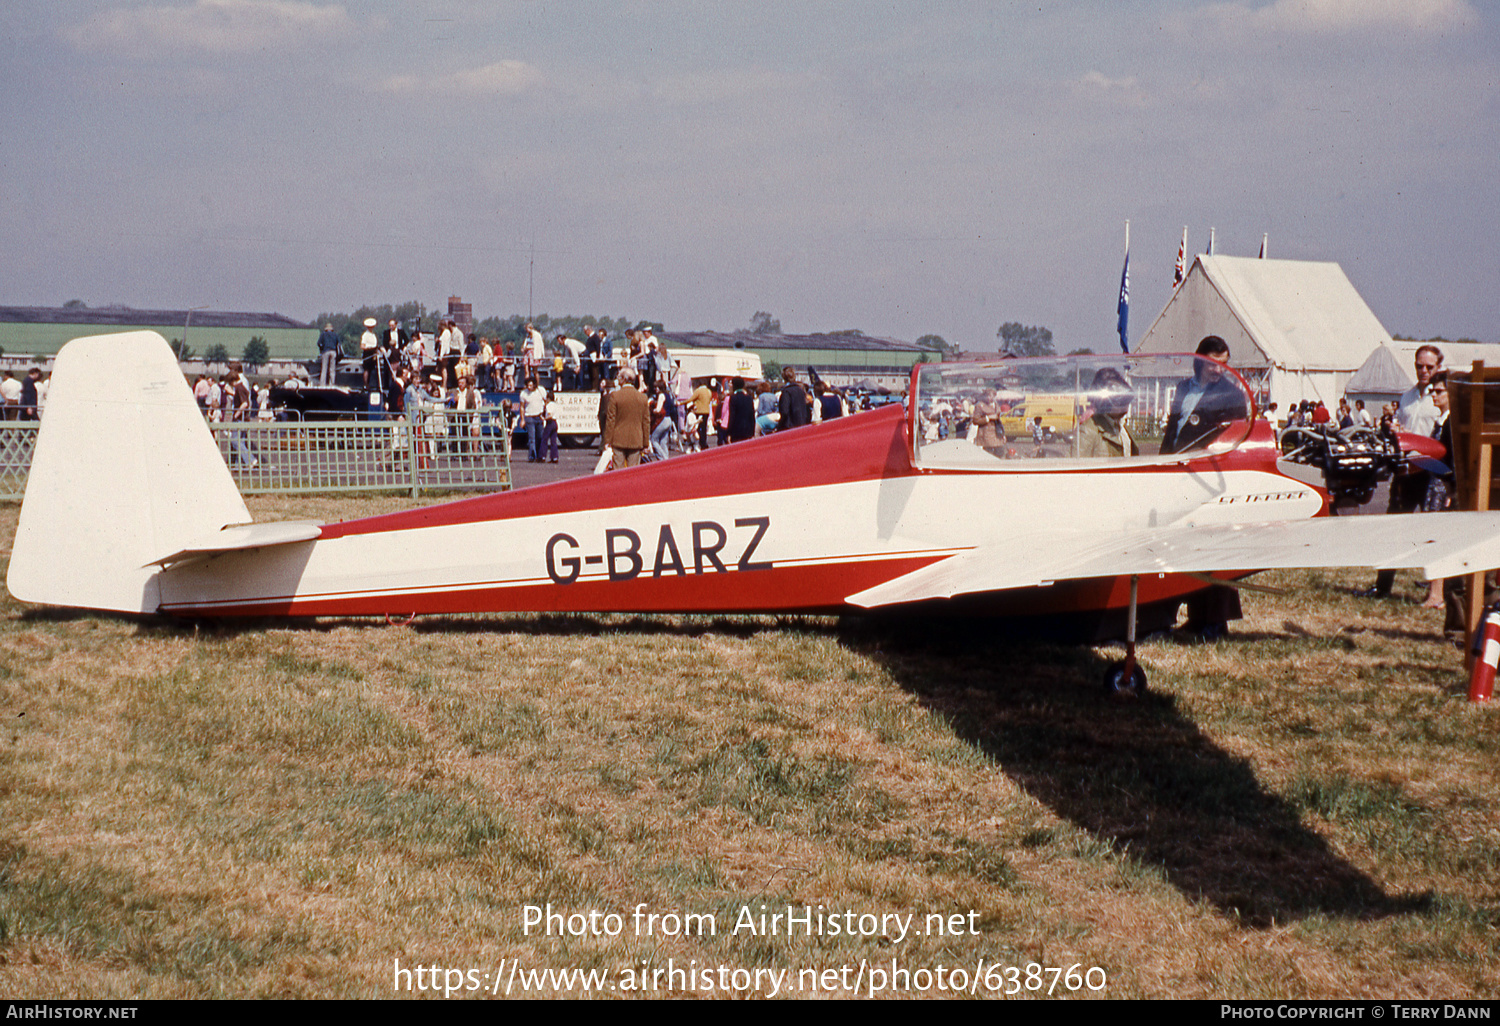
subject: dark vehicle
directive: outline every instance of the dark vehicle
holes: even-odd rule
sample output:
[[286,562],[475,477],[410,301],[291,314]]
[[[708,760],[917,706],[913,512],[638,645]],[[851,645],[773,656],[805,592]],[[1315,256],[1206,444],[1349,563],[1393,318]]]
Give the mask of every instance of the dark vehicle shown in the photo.
[[297,388],[276,385],[270,389],[268,401],[277,419],[300,420],[336,420],[354,417],[370,411],[369,394],[360,389],[343,386],[326,386],[308,385]]
[[1356,427],[1341,429],[1328,425],[1289,427],[1283,432],[1280,443],[1283,460],[1320,469],[1335,506],[1363,505],[1372,498],[1378,484],[1389,477],[1403,462],[1399,441],[1394,435],[1376,428]]
[[[383,392],[375,392],[376,402],[372,404],[371,393],[365,390],[362,362],[358,359],[344,358],[337,365],[334,385],[326,386],[310,383],[317,380],[319,369],[317,361],[311,361],[303,365],[309,372],[308,383],[296,388],[273,384],[269,394],[269,404],[278,419],[323,421],[348,419],[372,414],[383,415],[387,407]],[[378,366],[383,388],[394,380],[394,371],[388,361]]]
[[509,420],[513,440],[518,441],[523,448],[526,443],[525,418],[518,414],[522,406],[518,391],[486,391],[481,393],[487,416],[483,419],[481,430],[484,436],[498,436],[503,434],[503,425]]

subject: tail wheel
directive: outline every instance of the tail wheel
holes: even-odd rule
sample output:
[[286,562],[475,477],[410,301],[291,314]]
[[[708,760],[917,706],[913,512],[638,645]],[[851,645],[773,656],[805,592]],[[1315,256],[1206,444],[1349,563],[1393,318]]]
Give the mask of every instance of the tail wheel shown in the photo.
[[1113,663],[1106,669],[1103,680],[1105,690],[1110,697],[1121,699],[1132,699],[1141,697],[1146,692],[1147,686],[1146,675],[1139,664],[1135,664],[1127,677],[1125,660]]

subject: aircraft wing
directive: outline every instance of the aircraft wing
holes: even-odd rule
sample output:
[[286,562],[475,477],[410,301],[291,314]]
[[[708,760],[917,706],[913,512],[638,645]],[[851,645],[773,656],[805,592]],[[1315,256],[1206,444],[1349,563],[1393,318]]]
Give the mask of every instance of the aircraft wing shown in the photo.
[[849,603],[868,608],[983,592],[1044,585],[1063,580],[1163,573],[1194,573],[1316,567],[1371,567],[1381,569],[1421,569],[1430,580],[1500,567],[1500,512],[1448,512],[1389,516],[1328,517],[1306,520],[1195,527],[1146,528],[1114,533],[1081,543],[1077,533],[1028,535],[1013,546],[989,545],[973,549],[847,597]]

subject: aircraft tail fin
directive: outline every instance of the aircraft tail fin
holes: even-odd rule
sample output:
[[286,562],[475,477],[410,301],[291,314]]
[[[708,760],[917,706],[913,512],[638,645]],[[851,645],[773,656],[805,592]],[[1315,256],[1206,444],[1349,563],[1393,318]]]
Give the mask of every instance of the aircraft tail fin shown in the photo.
[[156,562],[232,524],[248,523],[251,518],[168,343],[156,332],[143,331],[75,339],[60,350],[55,362],[7,575],[7,589],[20,601],[130,612],[154,612],[159,605]]

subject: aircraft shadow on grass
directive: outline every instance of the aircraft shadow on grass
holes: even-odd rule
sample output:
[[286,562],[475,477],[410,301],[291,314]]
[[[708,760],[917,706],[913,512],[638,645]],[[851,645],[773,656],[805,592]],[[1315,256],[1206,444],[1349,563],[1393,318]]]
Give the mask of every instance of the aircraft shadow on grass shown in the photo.
[[1150,692],[1138,702],[1112,703],[1100,684],[1107,663],[1087,650],[980,640],[962,629],[926,628],[892,632],[888,623],[878,631],[857,627],[843,639],[852,648],[882,660],[901,686],[994,762],[1008,777],[1054,812],[1140,864],[1159,867],[1176,890],[1256,928],[1314,915],[1369,919],[1419,910],[1430,902],[1430,895],[1390,895],[1302,823],[1296,806],[1261,786],[1250,763],[1215,744],[1178,708],[1172,696]]

